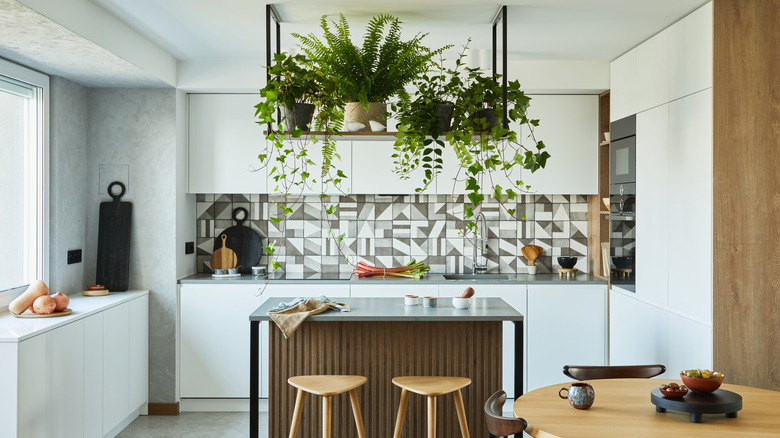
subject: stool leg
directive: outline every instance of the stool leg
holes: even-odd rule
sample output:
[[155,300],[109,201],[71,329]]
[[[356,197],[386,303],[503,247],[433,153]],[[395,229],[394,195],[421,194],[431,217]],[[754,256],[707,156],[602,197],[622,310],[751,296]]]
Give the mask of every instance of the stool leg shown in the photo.
[[397,418],[393,438],[400,438],[402,432],[404,421],[405,413],[408,405],[409,393],[406,389],[402,389]]
[[365,438],[365,432],[362,415],[360,407],[357,393],[356,389],[349,390],[350,399],[358,433],[358,438]]
[[465,411],[462,394],[460,389],[453,392],[453,396],[460,426],[461,432],[463,438],[470,438]]
[[332,396],[323,396],[322,406],[323,422],[323,429],[322,438],[331,438],[332,428]]
[[302,390],[298,388],[292,422],[289,438],[296,438],[298,430],[304,403],[306,393]]
[[428,438],[436,438],[436,408],[437,402],[436,397],[430,396],[427,397],[428,405],[428,422],[427,426],[428,430]]

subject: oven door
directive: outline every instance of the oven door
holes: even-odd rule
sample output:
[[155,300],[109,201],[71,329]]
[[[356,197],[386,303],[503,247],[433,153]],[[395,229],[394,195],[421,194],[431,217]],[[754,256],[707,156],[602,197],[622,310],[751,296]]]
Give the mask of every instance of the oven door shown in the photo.
[[633,183],[636,181],[636,136],[632,136],[613,141],[610,145],[610,167],[611,171],[610,178],[610,184]]

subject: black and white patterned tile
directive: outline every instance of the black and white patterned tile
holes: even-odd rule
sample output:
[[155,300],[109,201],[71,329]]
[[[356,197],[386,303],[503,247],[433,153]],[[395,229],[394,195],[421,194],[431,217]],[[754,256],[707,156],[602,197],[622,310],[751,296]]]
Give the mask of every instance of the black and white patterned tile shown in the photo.
[[[309,276],[316,272],[350,272],[357,261],[387,266],[405,264],[412,258],[426,261],[434,272],[470,272],[473,264],[473,232],[465,229],[463,196],[435,195],[394,196],[388,195],[364,195],[329,197],[322,200],[317,196],[306,196],[292,204],[292,196],[285,201],[293,213],[285,216],[279,206],[285,199],[277,195],[239,194],[201,194],[196,196],[197,263],[199,272],[210,272],[210,260],[214,240],[223,229],[235,225],[232,212],[239,207],[247,208],[249,216],[245,223],[261,235],[265,246],[269,240],[278,242],[273,257],[288,272]],[[488,239],[487,264],[491,272],[512,273],[525,273],[528,263],[520,251],[525,244],[541,245],[545,253],[536,262],[540,273],[549,273],[558,268],[557,257],[563,255],[575,255],[582,258],[576,266],[582,270],[587,270],[587,195],[546,195],[530,194],[520,196],[505,208],[492,199],[486,200],[482,207]],[[629,252],[633,225],[612,230],[613,237],[628,242],[622,252]],[[508,213],[507,207],[517,209],[513,216]],[[269,264],[272,257],[264,256],[263,263]],[[335,214],[327,215],[328,208],[333,208]],[[278,224],[270,219],[283,218]]]

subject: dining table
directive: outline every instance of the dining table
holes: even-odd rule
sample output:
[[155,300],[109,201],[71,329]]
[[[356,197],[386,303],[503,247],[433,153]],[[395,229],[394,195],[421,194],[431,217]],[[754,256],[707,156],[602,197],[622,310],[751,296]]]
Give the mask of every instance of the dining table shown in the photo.
[[682,384],[680,380],[670,379],[605,379],[584,381],[593,386],[595,394],[594,404],[588,409],[574,409],[567,400],[559,397],[559,389],[571,386],[572,381],[535,389],[516,399],[513,406],[514,416],[526,419],[529,426],[526,431],[529,435],[539,438],[580,438],[597,437],[601,438],[624,437],[636,438],[649,437],[780,437],[780,392],[746,386],[724,383],[719,389],[737,394],[742,397],[741,409],[728,414],[704,414],[699,423],[693,422],[689,413],[658,408],[651,400],[651,392],[663,384],[675,383]]

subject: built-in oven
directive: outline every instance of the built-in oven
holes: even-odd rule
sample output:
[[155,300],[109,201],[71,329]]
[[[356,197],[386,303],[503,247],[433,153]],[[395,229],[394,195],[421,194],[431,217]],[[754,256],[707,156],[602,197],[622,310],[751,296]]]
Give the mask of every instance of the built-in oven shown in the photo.
[[610,212],[609,217],[610,227],[611,284],[635,292],[636,243],[636,121],[635,116],[631,116],[612,123],[610,129]]

